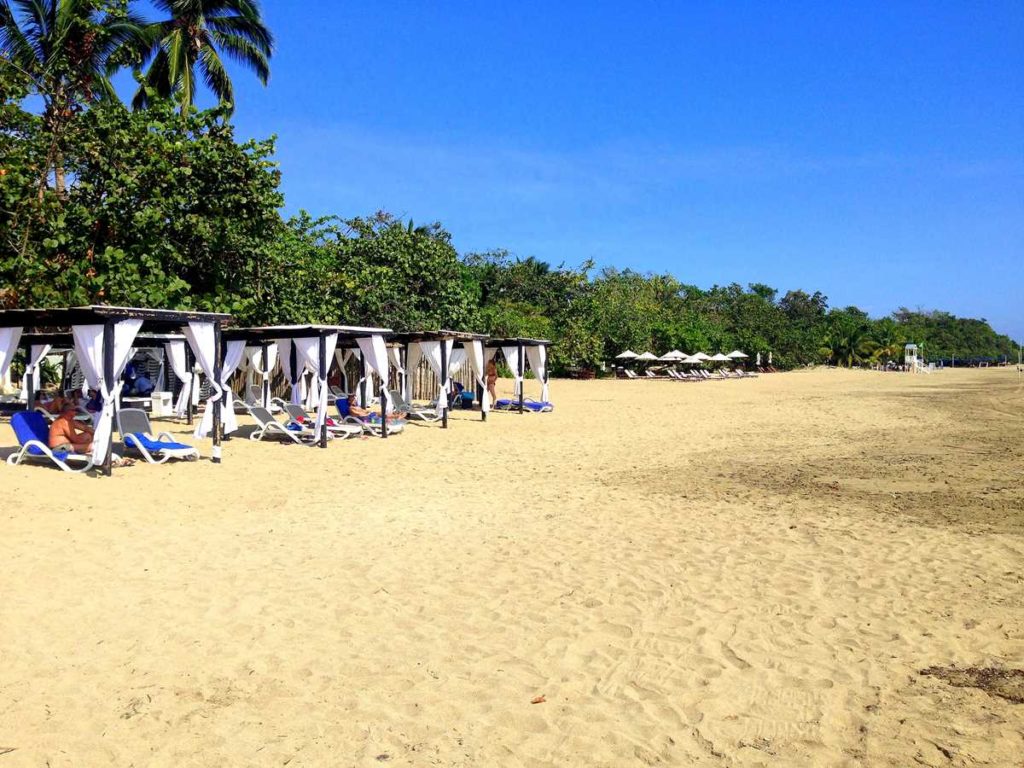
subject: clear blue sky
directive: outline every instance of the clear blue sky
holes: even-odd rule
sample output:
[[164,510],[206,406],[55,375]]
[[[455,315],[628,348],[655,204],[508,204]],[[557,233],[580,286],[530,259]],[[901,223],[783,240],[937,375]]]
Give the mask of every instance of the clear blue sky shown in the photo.
[[287,209],[352,216],[384,209],[420,222],[443,221],[461,252],[500,247],[558,264],[584,261],[673,274],[697,285],[764,282],[781,289],[823,290],[835,307],[853,303],[879,316],[902,304],[988,318],[999,331],[1024,337],[1024,2],[718,3],[649,3],[311,2],[263,0],[264,12],[278,41],[269,89],[237,72],[239,131],[246,136],[277,134]]

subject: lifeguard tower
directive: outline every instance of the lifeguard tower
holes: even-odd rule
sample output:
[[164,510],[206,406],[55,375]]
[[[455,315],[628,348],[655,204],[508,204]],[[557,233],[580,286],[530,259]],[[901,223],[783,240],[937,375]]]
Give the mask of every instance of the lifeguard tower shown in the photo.
[[918,346],[913,343],[906,343],[904,350],[904,364],[906,372],[918,372],[920,368],[918,353]]

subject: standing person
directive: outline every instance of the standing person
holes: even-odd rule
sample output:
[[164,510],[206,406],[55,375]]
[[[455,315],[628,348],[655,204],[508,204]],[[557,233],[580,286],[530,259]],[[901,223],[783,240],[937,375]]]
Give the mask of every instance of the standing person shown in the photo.
[[487,363],[485,371],[487,389],[491,403],[495,403],[497,399],[496,392],[496,382],[498,377],[497,368],[493,357]]

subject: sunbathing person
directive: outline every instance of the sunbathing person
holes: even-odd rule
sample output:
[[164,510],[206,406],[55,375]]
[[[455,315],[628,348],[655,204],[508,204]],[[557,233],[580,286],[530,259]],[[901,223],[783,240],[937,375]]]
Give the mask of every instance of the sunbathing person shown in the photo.
[[[353,398],[350,396],[346,399],[347,409],[340,409],[338,411],[343,413],[347,410],[347,414],[355,417],[361,420],[370,420],[379,418],[379,412],[359,406],[355,403]],[[387,418],[389,422],[397,422],[402,421],[400,413],[396,412],[392,414],[389,414]]]
[[75,421],[76,409],[73,403],[65,401],[58,417],[50,426],[48,442],[50,449],[68,451],[74,453],[83,454],[92,451],[93,431],[91,427]]
[[36,396],[35,407],[43,409],[52,414],[59,414],[65,402],[65,398],[61,394],[50,391],[42,391]]

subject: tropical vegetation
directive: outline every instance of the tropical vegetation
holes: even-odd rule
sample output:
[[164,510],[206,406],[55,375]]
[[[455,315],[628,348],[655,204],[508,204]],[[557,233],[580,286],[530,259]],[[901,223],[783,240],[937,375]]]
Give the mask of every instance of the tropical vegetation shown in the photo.
[[[406,221],[384,212],[344,217],[282,216],[283,199],[273,140],[237,141],[230,119],[235,99],[222,54],[267,81],[273,42],[254,0],[161,0],[153,4],[165,18],[147,21],[127,0],[0,0],[0,307],[109,303],[229,311],[243,323],[340,322],[405,329],[446,327],[553,339],[552,361],[557,371],[598,368],[624,349],[771,352],[775,366],[791,367],[809,364],[875,365],[901,359],[905,342],[916,342],[930,359],[1014,356],[1018,346],[983,320],[902,308],[885,318],[872,318],[856,307],[832,308],[823,293],[734,284],[703,289],[666,274],[644,274],[592,264],[557,265],[499,250],[459,255],[442,223]],[[119,69],[133,70],[139,89],[130,108],[120,102],[110,80]],[[205,83],[220,105],[200,112],[194,106],[198,81]]]

